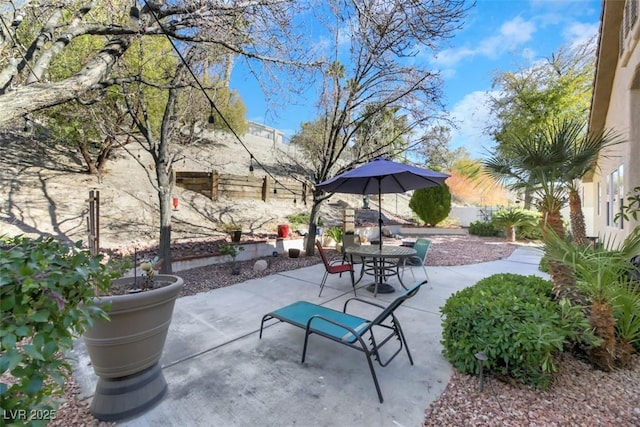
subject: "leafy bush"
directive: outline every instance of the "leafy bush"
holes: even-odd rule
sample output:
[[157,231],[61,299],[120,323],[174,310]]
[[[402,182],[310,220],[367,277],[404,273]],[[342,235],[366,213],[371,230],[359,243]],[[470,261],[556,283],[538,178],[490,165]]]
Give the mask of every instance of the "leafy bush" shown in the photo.
[[554,355],[562,350],[567,341],[596,342],[587,320],[578,307],[571,306],[567,300],[557,303],[552,300],[552,282],[535,276],[525,276],[513,274],[496,274],[480,281],[475,285],[458,292],[449,298],[441,310],[443,318],[443,354],[459,371],[467,373],[479,373],[479,362],[474,355],[482,351],[489,359],[484,363],[487,371],[511,377],[520,382],[542,388],[547,388],[555,370]]
[[451,194],[447,185],[443,185],[415,190],[409,202],[409,206],[418,217],[427,224],[435,225],[447,218],[451,210]]
[[[106,314],[92,302],[95,292],[108,290],[113,273],[101,262],[102,256],[92,257],[88,251],[81,250],[79,242],[72,248],[52,239],[30,239],[25,237],[3,238],[0,254],[0,308],[2,315],[0,334],[3,352],[0,356],[0,374],[7,374],[16,381],[12,384],[0,382],[0,393],[4,417],[17,418],[35,411],[53,411],[57,405],[53,397],[61,392],[67,376],[70,372],[70,366],[61,354],[65,351],[71,349],[74,336],[81,335],[96,317],[106,318]],[[8,422],[30,422],[23,419],[4,419]]]
[[537,224],[526,224],[518,227],[516,232],[517,240],[543,240],[542,228]]
[[309,224],[310,220],[310,214],[308,213],[293,213],[295,214],[291,214],[286,217],[290,224],[295,228],[300,225],[305,225]]
[[472,235],[476,235],[486,237],[491,236],[495,236],[498,232],[498,230],[491,221],[474,221],[470,223],[468,232]]

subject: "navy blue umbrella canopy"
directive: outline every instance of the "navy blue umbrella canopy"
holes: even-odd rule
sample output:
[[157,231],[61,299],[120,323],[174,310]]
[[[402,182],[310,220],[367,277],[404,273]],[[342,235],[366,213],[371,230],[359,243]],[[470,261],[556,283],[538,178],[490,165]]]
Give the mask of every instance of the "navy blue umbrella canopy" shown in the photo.
[[[316,185],[316,188],[328,192],[355,194],[379,194],[379,210],[380,208],[380,194],[403,193],[410,190],[442,185],[449,175],[389,160],[385,158],[377,158],[369,162]],[[380,237],[380,248],[382,245],[382,222],[380,213],[379,225]]]

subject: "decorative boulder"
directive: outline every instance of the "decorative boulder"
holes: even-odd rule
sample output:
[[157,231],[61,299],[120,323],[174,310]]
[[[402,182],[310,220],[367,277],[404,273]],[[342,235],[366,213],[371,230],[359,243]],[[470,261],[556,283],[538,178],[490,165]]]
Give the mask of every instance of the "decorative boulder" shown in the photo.
[[268,266],[267,262],[264,260],[260,260],[256,261],[253,267],[254,271],[257,272],[262,272],[266,270]]

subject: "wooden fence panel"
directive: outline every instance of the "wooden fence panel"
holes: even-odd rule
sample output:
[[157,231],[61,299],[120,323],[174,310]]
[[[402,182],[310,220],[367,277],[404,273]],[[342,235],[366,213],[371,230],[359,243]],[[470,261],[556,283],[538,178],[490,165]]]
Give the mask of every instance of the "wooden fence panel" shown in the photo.
[[221,174],[217,171],[209,172],[187,171],[176,171],[174,175],[174,181],[176,185],[191,191],[197,192],[206,196],[215,201],[222,195],[234,199],[259,199],[264,201],[273,200],[288,201],[305,204],[310,196],[309,187],[304,183],[289,178],[279,179],[278,183],[269,177],[260,177],[226,174]]

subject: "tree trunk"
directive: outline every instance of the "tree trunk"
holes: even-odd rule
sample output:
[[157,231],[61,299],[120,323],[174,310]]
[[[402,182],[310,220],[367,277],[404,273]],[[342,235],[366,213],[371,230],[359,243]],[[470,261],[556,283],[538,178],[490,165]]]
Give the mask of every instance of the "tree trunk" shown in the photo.
[[85,143],[83,142],[78,142],[77,146],[80,153],[83,158],[88,169],[88,173],[91,175],[98,175],[99,171],[94,162]]
[[315,245],[317,224],[317,220],[319,215],[321,204],[322,202],[317,200],[314,196],[314,200],[311,208],[310,219],[309,227],[307,235],[307,239],[305,249],[307,256],[312,256],[315,252]]
[[515,242],[516,240],[516,229],[514,226],[510,225],[508,226],[506,226],[506,240],[510,242]]
[[166,274],[172,274],[171,239],[171,217],[172,213],[171,206],[171,193],[173,188],[171,180],[165,169],[158,167],[156,170],[159,187],[158,192],[160,212],[159,256],[162,260],[161,269],[161,273]]
[[605,300],[594,301],[589,316],[589,321],[594,329],[594,334],[603,340],[602,345],[590,349],[589,353],[590,361],[595,367],[608,372],[613,370],[616,352],[615,326],[616,322],[611,304]]
[[[574,274],[570,267],[565,264],[553,260],[549,260],[549,272],[554,284],[553,291],[556,299],[568,298],[573,303],[583,303],[583,299],[580,295],[577,288]],[[559,237],[563,238],[567,237],[564,231],[562,216],[558,208],[548,212],[544,212],[541,221],[541,226],[544,235],[547,226],[553,230]]]
[[576,244],[583,246],[587,243],[586,235],[586,228],[581,203],[581,199],[579,193],[576,189],[572,188],[569,191],[570,220],[573,238]]

